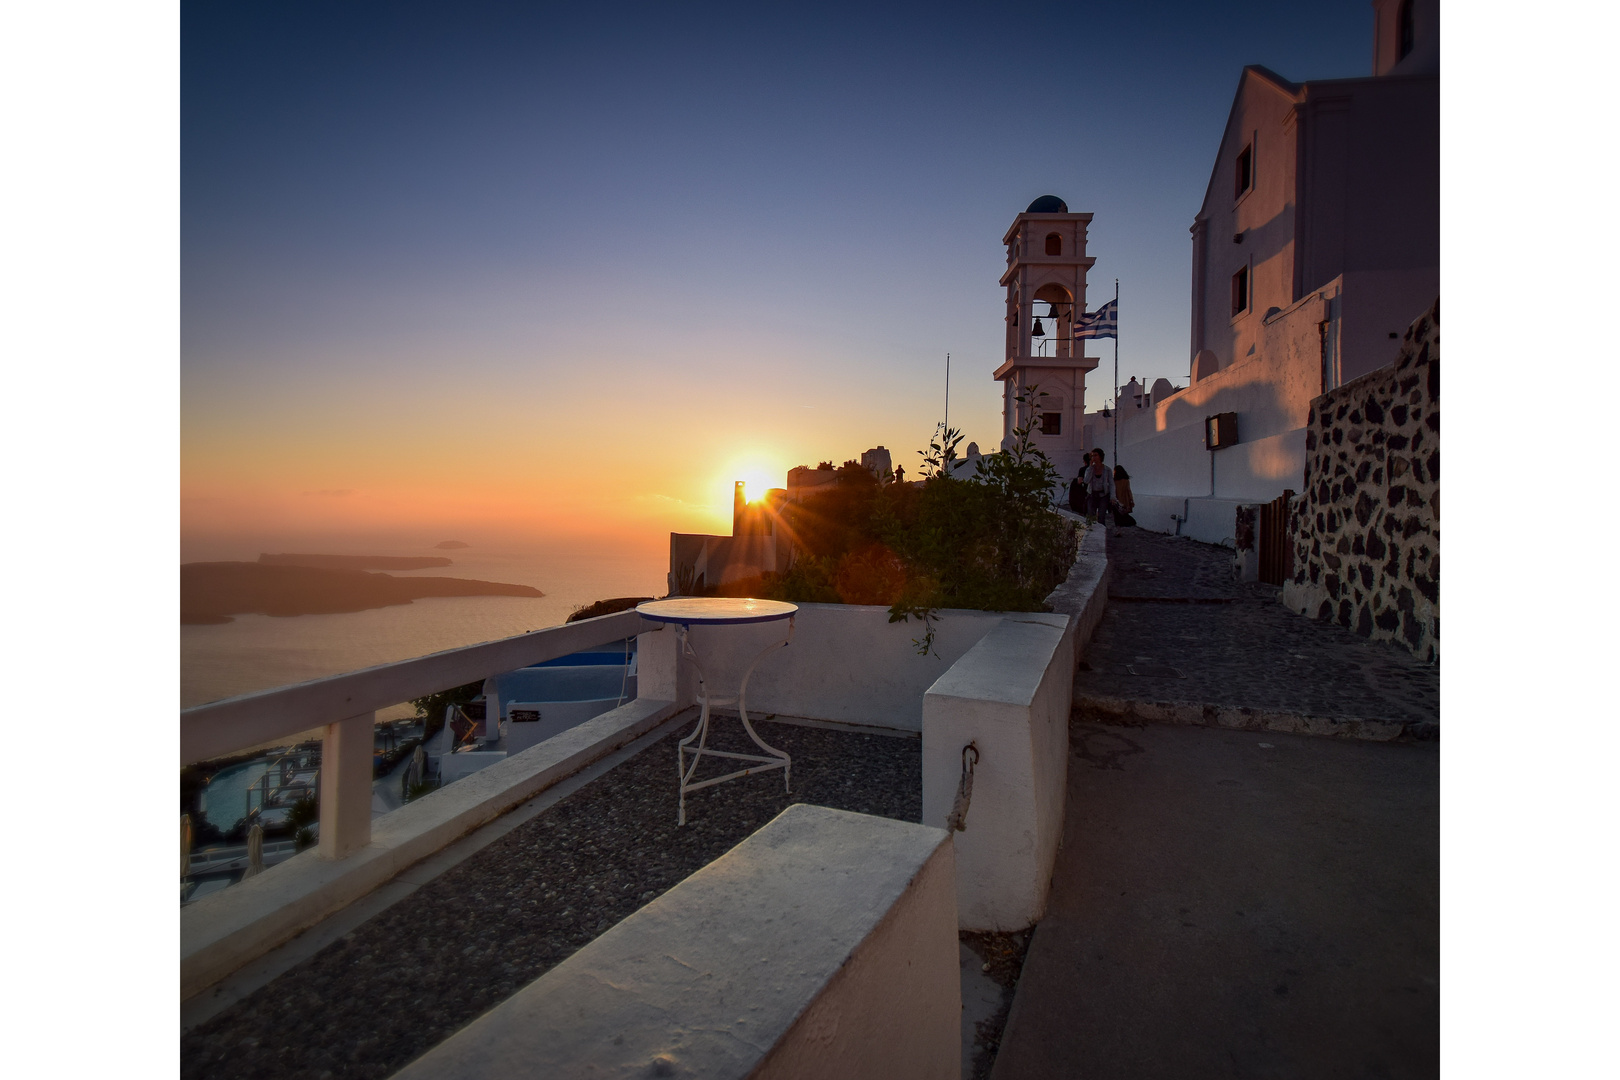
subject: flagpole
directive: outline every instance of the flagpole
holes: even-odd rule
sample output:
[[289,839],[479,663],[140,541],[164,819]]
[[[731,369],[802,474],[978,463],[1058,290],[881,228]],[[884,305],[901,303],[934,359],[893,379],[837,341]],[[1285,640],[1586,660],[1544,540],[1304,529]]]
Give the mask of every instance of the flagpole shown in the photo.
[[949,387],[950,352],[947,353],[945,380],[945,424],[946,430],[948,433]]
[[1119,465],[1118,441],[1120,418],[1118,372],[1118,330],[1117,326],[1119,289],[1119,281],[1116,277],[1116,292],[1114,302],[1116,327],[1114,335],[1114,369],[1115,385],[1113,434],[1114,438],[1113,455],[1116,469]]

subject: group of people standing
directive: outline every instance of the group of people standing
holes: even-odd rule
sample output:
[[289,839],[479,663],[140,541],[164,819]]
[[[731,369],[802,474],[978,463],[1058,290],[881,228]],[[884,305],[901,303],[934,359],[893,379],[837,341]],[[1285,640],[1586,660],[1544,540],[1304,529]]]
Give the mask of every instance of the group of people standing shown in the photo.
[[1134,499],[1131,492],[1129,475],[1123,467],[1118,465],[1110,472],[1105,465],[1105,453],[1101,447],[1091,450],[1086,462],[1070,485],[1069,500],[1070,509],[1077,514],[1083,514],[1100,522],[1106,522],[1106,515],[1112,513],[1115,525],[1136,525],[1131,513],[1134,509]]

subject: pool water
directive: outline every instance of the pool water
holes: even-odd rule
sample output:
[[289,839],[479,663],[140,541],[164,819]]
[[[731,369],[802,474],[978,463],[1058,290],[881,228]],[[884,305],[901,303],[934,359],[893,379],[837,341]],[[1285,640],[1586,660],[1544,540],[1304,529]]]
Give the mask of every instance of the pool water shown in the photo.
[[202,817],[223,831],[228,831],[246,815],[246,793],[251,789],[257,788],[270,767],[269,759],[259,759],[254,761],[229,767],[216,773],[199,798],[199,806]]

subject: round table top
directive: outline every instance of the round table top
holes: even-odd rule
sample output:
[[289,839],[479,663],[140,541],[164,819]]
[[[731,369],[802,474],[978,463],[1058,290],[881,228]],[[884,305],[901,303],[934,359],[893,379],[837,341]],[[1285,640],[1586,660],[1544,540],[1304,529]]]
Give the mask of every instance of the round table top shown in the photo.
[[641,602],[635,609],[646,619],[670,623],[688,624],[734,624],[764,622],[788,618],[798,610],[798,605],[786,602],[748,598],[706,597],[683,597]]

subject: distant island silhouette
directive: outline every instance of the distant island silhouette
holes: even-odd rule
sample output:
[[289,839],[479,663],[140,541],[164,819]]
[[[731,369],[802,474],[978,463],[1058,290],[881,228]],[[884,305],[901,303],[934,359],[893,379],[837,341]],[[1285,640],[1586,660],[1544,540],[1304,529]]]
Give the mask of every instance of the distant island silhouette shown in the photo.
[[411,603],[414,599],[445,596],[503,596],[540,597],[545,594],[531,586],[447,577],[401,578],[349,568],[282,564],[262,562],[212,562],[181,564],[181,624],[214,624],[230,622],[237,613],[288,616],[350,612]]
[[435,549],[447,550],[462,549],[470,546],[468,543],[457,540],[446,540],[434,545]]
[[300,566],[330,569],[383,570],[409,570],[452,565],[452,559],[440,556],[407,556],[304,554],[274,554],[260,553],[257,563],[267,565]]

